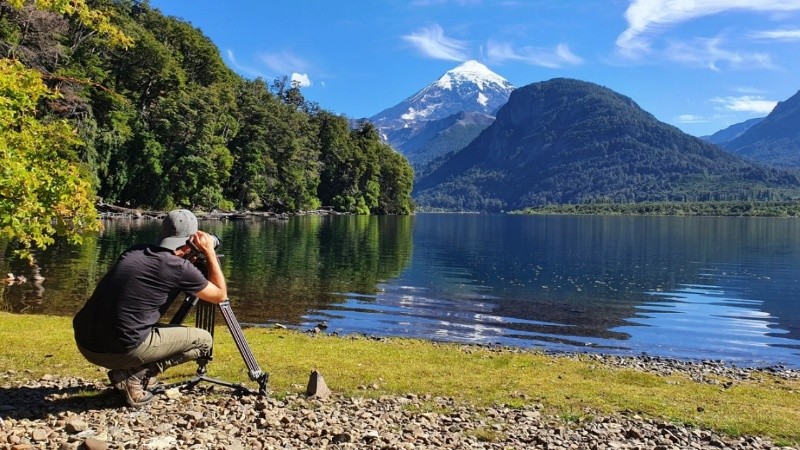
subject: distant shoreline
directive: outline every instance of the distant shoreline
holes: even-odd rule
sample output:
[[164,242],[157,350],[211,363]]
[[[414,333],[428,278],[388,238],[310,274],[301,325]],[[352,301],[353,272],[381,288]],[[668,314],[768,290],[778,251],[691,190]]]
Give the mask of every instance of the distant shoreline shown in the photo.
[[679,217],[696,216],[753,217],[772,217],[795,218],[800,217],[800,201],[716,201],[712,202],[654,202],[632,203],[598,203],[563,205],[543,205],[510,212],[512,214],[595,215],[665,216],[675,216]]

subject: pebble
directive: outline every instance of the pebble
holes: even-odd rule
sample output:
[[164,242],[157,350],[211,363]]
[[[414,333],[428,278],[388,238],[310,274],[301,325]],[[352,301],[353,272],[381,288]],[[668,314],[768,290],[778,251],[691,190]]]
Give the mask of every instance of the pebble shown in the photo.
[[[588,410],[578,422],[547,414],[540,403],[520,407],[505,405],[478,407],[447,398],[413,394],[395,396],[385,395],[377,399],[331,394],[323,401],[295,392],[277,397],[237,396],[222,388],[196,386],[192,391],[158,395],[154,403],[138,409],[125,406],[122,396],[103,382],[52,376],[20,383],[17,371],[0,372],[0,406],[0,449],[193,449],[367,449],[621,449],[765,450],[770,449],[800,450],[795,447],[780,447],[768,439],[756,436],[733,438],[713,431],[642,417],[633,413],[604,414]],[[588,359],[600,363],[663,374],[683,373],[700,382],[717,383],[720,376],[735,380],[753,379],[763,372],[785,379],[799,379],[800,371],[783,367],[753,369],[732,367],[717,361],[687,362],[659,358],[564,354],[557,357]],[[91,398],[83,395],[84,391],[99,391]]]

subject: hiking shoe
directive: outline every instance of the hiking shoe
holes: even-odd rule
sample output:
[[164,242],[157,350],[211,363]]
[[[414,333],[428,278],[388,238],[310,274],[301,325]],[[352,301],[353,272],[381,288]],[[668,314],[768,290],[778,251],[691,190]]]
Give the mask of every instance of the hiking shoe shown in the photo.
[[116,388],[122,391],[125,395],[128,405],[135,407],[143,406],[152,402],[154,398],[153,394],[145,389],[144,379],[145,371],[134,372],[134,370],[111,370],[109,373],[109,378]]
[[165,385],[163,382],[159,381],[155,375],[146,374],[142,379],[142,384],[144,389],[152,392],[152,391]]

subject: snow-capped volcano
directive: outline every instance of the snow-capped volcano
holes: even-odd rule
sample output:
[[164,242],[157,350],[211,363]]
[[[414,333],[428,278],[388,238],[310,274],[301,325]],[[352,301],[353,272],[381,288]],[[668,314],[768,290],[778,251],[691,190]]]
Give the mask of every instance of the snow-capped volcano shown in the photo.
[[477,61],[470,60],[448,71],[437,80],[402,102],[371,117],[370,121],[377,127],[391,145],[400,150],[403,143],[412,137],[429,122],[439,120],[458,113],[475,112],[493,116],[496,110],[506,103],[514,87],[505,79]]

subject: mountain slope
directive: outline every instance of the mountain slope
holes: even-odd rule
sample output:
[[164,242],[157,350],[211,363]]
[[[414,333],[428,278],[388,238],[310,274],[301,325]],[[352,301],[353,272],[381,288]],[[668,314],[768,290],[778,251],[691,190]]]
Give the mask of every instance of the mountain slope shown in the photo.
[[412,137],[402,144],[398,150],[405,154],[410,164],[416,168],[423,167],[432,160],[450,152],[460,150],[467,145],[495,120],[494,116],[476,112],[460,112],[442,119],[429,121]]
[[494,211],[550,203],[572,203],[596,200],[612,201],[735,199],[762,196],[773,197],[800,193],[800,180],[793,174],[750,164],[700,139],[687,135],[676,128],[658,121],[629,98],[601,86],[572,79],[553,79],[514,90],[507,104],[498,111],[496,120],[473,141],[431,173],[419,179],[415,187],[415,199],[420,206],[453,210],[473,210]]
[[[393,107],[387,108],[368,119],[376,126],[386,142],[405,155],[414,157],[416,168],[439,155],[428,155],[426,148],[456,147],[456,143],[429,143],[428,140],[443,136],[435,134],[443,130],[444,123],[436,123],[459,113],[476,113],[486,118],[493,117],[498,108],[505,104],[514,88],[509,82],[483,65],[475,61],[468,61],[448,71],[437,80]],[[478,123],[487,123],[486,119],[474,120],[479,116],[474,115],[468,119],[461,119],[460,126],[476,125]],[[476,136],[481,130],[476,130],[472,137]],[[464,120],[474,122],[468,124]]]
[[724,147],[726,144],[742,135],[750,128],[765,119],[763,118],[753,118],[740,123],[734,124],[709,136],[702,136],[701,139],[714,144],[719,145]]
[[727,150],[752,160],[778,166],[800,168],[800,91],[784,102],[780,102],[764,120],[750,128],[740,136],[724,145]]

